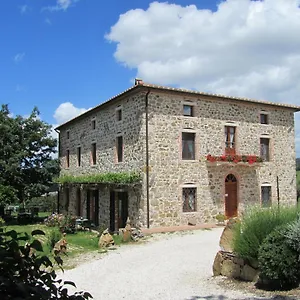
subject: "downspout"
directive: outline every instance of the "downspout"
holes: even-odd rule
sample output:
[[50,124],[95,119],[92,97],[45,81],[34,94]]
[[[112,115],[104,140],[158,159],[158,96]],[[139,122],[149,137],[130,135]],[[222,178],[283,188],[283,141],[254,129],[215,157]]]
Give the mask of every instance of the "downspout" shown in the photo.
[[146,117],[145,115],[146,121],[145,119],[146,123],[146,192],[147,210],[147,228],[150,228],[150,211],[149,192],[149,123],[148,125],[149,118],[148,113],[149,115],[148,108],[148,97],[150,93],[150,89],[148,89],[148,90],[145,97],[145,111]]
[[[59,186],[57,196],[57,212],[59,215],[60,211],[60,183]],[[58,160],[60,157],[60,132],[56,129],[54,129],[58,135]]]

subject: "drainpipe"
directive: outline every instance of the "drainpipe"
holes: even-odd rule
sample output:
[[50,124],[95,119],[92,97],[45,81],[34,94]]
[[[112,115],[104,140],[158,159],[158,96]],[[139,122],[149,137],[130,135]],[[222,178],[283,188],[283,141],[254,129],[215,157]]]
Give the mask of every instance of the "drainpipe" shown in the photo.
[[[60,194],[61,186],[59,183],[59,186],[57,196],[57,212],[59,215],[60,211]],[[60,132],[56,129],[54,129],[58,135],[58,160],[60,157]]]
[[146,123],[146,192],[147,210],[147,228],[150,228],[150,212],[149,193],[149,127],[148,122],[149,118],[148,113],[148,97],[150,93],[150,89],[148,89],[148,90],[145,97],[145,105]]

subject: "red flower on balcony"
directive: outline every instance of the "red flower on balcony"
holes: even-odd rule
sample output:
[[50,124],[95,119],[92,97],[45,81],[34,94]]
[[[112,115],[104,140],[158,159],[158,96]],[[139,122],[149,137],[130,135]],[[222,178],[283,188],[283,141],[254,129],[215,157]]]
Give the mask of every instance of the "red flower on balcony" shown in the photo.
[[260,157],[253,155],[231,155],[213,156],[209,154],[206,157],[207,161],[210,162],[229,162],[238,163],[242,162],[244,163],[248,163],[251,165],[258,162],[262,162],[262,160]]

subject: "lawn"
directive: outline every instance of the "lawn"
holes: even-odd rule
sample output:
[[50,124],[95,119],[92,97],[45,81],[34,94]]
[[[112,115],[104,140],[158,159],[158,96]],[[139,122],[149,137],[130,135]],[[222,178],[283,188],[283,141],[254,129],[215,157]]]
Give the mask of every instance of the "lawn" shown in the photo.
[[[67,256],[73,256],[90,251],[94,251],[98,249],[98,242],[99,238],[97,234],[98,233],[86,231],[78,232],[72,234],[66,234],[65,238],[67,242]],[[13,230],[19,233],[25,232],[30,235],[32,231],[38,229],[43,231],[46,235],[40,235],[34,237],[40,240],[43,246],[43,254],[52,256],[52,250],[49,244],[49,240],[52,232],[56,232],[58,235],[58,229],[54,227],[48,227],[45,225],[37,224],[32,225],[13,225],[4,227],[6,231]],[[62,235],[58,237],[62,238]]]

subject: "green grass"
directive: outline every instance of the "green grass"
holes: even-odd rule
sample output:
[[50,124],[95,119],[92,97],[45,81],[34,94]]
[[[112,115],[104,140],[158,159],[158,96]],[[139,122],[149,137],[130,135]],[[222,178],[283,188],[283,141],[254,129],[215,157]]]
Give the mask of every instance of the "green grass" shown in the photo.
[[[89,251],[98,250],[98,242],[99,238],[98,238],[96,233],[92,232],[78,232],[73,234],[67,234],[65,238],[67,241],[67,254],[72,256]],[[4,226],[5,230],[14,230],[19,233],[24,232],[30,235],[33,230],[39,229],[45,232],[45,236],[40,235],[34,237],[42,242],[43,248],[43,254],[52,256],[52,250],[48,242],[48,238],[52,230],[58,230],[54,227],[48,227],[44,225],[34,224],[36,225],[27,225],[19,226],[21,225]]]
[[295,206],[291,207],[280,207],[280,211],[275,207],[267,209],[265,208],[255,207],[248,210],[243,217],[242,221],[235,226],[234,238],[233,243],[233,250],[243,258],[249,259],[253,259],[257,260],[258,256],[258,250],[264,239],[278,226],[282,225],[287,224],[297,219],[297,215],[300,210]]

